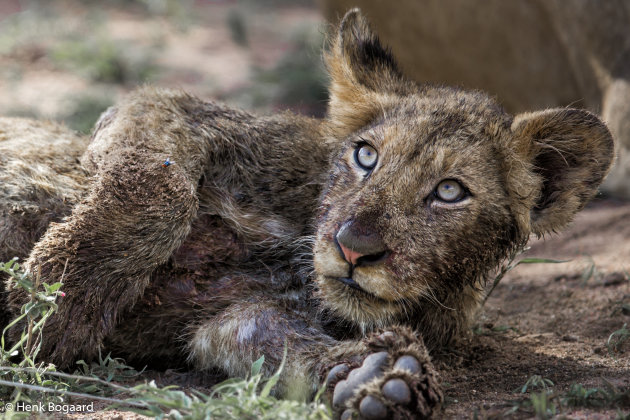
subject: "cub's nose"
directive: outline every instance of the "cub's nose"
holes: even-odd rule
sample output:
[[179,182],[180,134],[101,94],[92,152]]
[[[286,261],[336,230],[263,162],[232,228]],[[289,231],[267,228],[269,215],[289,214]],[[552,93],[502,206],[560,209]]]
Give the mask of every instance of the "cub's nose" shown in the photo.
[[342,225],[336,236],[336,240],[340,248],[343,258],[353,266],[368,265],[380,262],[387,256],[388,250],[379,234],[363,227],[356,221],[348,221]]

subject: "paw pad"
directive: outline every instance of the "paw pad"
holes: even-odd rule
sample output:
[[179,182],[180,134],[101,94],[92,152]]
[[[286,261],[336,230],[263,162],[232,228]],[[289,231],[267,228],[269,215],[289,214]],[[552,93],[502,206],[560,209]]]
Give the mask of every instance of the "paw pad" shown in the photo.
[[408,355],[406,355],[399,358],[394,365],[394,369],[398,369],[407,370],[413,374],[418,374],[421,370],[419,361],[415,357]]
[[[377,352],[366,357],[361,367],[355,369],[351,371],[346,379],[338,382],[333,393],[333,407],[340,407],[355,394],[356,390],[362,385],[383,374],[383,368],[388,356],[387,352]],[[340,367],[344,365],[339,365],[334,367],[329,375],[329,379],[335,369],[340,368],[335,373],[335,378],[342,370]]]
[[[368,355],[361,366],[348,372],[349,368],[347,364],[340,364],[331,369],[327,379],[327,384],[347,374],[347,378],[339,381],[335,387],[333,395],[333,407],[339,409],[346,405],[347,401],[351,400],[364,385],[384,376],[389,356],[387,352],[379,352]],[[363,396],[358,403],[358,410],[350,409],[343,411],[340,418],[345,420],[353,418],[357,411],[360,419],[371,420],[385,419],[389,417],[388,406],[395,405],[408,405],[412,399],[412,393],[410,387],[403,379],[397,377],[385,381],[377,392],[382,398],[375,396],[373,392]],[[393,370],[404,370],[413,375],[421,372],[420,362],[412,355],[403,355],[397,359],[393,366]]]
[[396,378],[388,381],[385,384],[382,388],[382,392],[385,397],[394,402],[400,404],[408,404],[411,400],[411,394],[410,390],[405,381],[401,379]]
[[369,395],[362,399],[359,407],[359,411],[362,417],[368,420],[376,420],[385,419],[388,413],[385,405],[381,401],[374,397]]
[[349,370],[349,368],[347,364],[343,363],[344,364],[337,365],[331,369],[328,375],[326,380],[326,384],[327,386],[331,384],[336,382],[339,378],[342,378],[346,376]]
[[356,368],[351,364],[341,363],[329,371],[326,384],[333,390],[332,401],[337,417],[343,420],[357,419],[368,420],[407,419],[413,418],[420,419],[432,418],[440,412],[443,396],[437,377],[423,343],[410,329],[399,327],[392,332],[382,332],[367,339],[368,345],[372,353],[364,359],[362,364]]

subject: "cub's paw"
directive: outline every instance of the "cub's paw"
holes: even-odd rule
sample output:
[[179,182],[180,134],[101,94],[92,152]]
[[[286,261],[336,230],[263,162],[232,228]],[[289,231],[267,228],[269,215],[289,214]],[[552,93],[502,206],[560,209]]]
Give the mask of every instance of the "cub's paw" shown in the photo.
[[365,357],[360,365],[352,366],[345,363],[333,367],[328,374],[327,382],[330,389],[334,389],[332,395],[332,404],[337,415],[341,420],[358,419],[374,420],[381,419],[421,419],[430,418],[439,412],[443,397],[436,373],[421,339],[417,337],[407,328],[397,327],[389,331],[370,337],[366,342],[371,352]]

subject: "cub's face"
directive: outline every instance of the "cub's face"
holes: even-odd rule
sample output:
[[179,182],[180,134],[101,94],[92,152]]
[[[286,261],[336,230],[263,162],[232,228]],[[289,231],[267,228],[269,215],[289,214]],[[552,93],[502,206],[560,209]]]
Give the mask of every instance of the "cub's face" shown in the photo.
[[[559,230],[567,224],[595,192],[608,171],[614,155],[614,142],[604,123],[588,111],[565,108],[509,116],[487,95],[449,88],[416,85],[403,78],[390,52],[384,48],[357,9],[347,12],[325,58],[331,78],[329,112],[325,123],[339,151],[332,162],[329,182],[323,193],[314,250],[314,264],[319,295],[325,307],[365,329],[385,325],[396,319],[445,310],[442,314],[462,325],[480,298],[483,276],[532,233],[539,235]],[[443,336],[444,326],[428,332]]]
[[408,97],[372,123],[348,136],[333,161],[329,184],[324,193],[319,217],[314,259],[318,285],[324,304],[341,316],[367,326],[383,324],[418,307],[424,301],[442,305],[449,294],[461,292],[464,286],[472,285],[484,271],[496,264],[520,237],[512,216],[505,180],[503,156],[498,149],[497,137],[509,131],[511,119],[485,97],[445,90],[441,98]]

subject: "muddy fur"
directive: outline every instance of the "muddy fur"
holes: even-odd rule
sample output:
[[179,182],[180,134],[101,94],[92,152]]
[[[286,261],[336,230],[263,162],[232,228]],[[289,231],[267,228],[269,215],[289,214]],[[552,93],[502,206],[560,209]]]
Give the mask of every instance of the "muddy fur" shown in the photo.
[[[64,368],[79,359],[93,359],[103,347],[136,363],[218,369],[231,376],[246,376],[253,361],[264,354],[266,373],[278,368],[286,342],[288,358],[278,393],[302,397],[315,391],[330,367],[344,360],[358,362],[372,351],[369,332],[399,328],[403,324],[419,333],[429,349],[445,345],[465,331],[483,295],[486,274],[533,233],[540,235],[563,228],[597,190],[613,159],[613,140],[600,119],[583,110],[557,109],[511,116],[486,94],[430,85],[418,86],[406,80],[358,10],[347,13],[325,56],[331,77],[329,115],[321,121],[286,113],[265,118],[199,99],[182,92],[144,87],[101,116],[88,148],[69,132],[31,122],[19,122],[35,129],[48,129],[50,145],[64,137],[78,142],[68,150],[52,147],[40,148],[53,171],[48,198],[58,204],[53,217],[42,210],[49,205],[43,195],[35,196],[25,222],[11,212],[38,183],[28,171],[2,165],[0,177],[19,183],[18,193],[1,196],[3,226],[0,244],[5,259],[24,247],[31,248],[25,266],[32,272],[40,266],[44,280],[55,282],[67,266],[58,313],[48,323],[40,355]],[[378,237],[387,250],[379,261],[350,268],[336,241],[337,231],[350,222],[359,237]],[[457,180],[467,195],[457,202],[444,202],[434,194],[442,180]],[[358,165],[354,151],[368,143],[379,153],[376,166],[368,172]],[[13,148],[5,154],[31,169],[40,164],[34,150]],[[8,141],[26,144],[37,135],[26,131],[10,131],[13,121],[4,119]],[[16,314],[27,297],[16,290],[10,292],[9,308]],[[422,339],[417,337],[418,360],[431,368]],[[429,412],[439,398],[428,397],[414,413]],[[428,396],[442,395],[433,378],[428,391]],[[413,387],[423,379],[416,375],[407,382]]]

